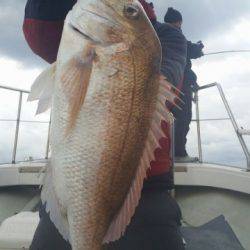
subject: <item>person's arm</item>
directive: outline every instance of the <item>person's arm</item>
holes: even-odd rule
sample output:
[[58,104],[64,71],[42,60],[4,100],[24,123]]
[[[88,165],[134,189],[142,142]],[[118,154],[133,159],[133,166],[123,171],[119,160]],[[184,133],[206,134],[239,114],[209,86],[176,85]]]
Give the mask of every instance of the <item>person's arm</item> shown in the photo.
[[33,52],[41,57],[49,63],[53,63],[56,59],[62,32],[64,20],[68,12],[73,6],[77,0],[28,0],[26,6],[25,10],[25,14],[23,26],[23,32],[26,40],[29,46]]

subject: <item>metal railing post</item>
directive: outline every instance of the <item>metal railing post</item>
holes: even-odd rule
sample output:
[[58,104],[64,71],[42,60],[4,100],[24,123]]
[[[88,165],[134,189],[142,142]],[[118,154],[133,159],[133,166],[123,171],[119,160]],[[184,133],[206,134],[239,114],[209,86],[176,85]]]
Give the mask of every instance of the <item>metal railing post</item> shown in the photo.
[[[215,82],[216,83],[213,83],[199,87],[199,91],[213,87],[217,87],[219,93],[224,105],[230,120],[232,124],[236,134],[239,140],[241,146],[245,155],[247,163],[247,171],[250,171],[250,153],[246,144],[243,137],[243,133],[249,134],[247,130],[241,131],[238,126],[235,118],[227,101],[224,93],[222,88],[220,84]],[[198,144],[201,145],[200,138],[200,134],[199,130],[200,130],[198,127],[201,127],[198,124],[200,121],[199,116],[197,117],[197,121],[198,140],[199,140]],[[196,113],[199,114],[199,106],[196,106]],[[198,98],[197,100],[197,105],[198,103]]]
[[237,136],[241,145],[247,161],[247,170],[250,171],[250,154],[248,150],[247,146],[243,138],[242,134],[239,133],[239,128],[237,124],[236,120],[234,116],[226,99],[225,95],[221,86],[218,82],[216,85],[218,89],[221,96],[221,97],[226,109],[231,121]]
[[198,147],[199,158],[199,162],[201,163],[203,162],[202,147],[201,140],[201,136],[200,119],[199,102],[199,98],[198,91],[196,91],[195,94],[196,110],[196,117],[197,131]]
[[[18,142],[19,134],[19,130],[20,124],[21,122],[36,123],[49,123],[49,130],[50,131],[50,121],[48,122],[49,121],[42,122],[44,121],[37,121],[21,120],[22,105],[23,95],[24,94],[29,94],[30,92],[30,91],[23,89],[16,88],[3,85],[0,84],[0,89],[2,89],[10,91],[14,91],[19,93],[19,101],[17,113],[17,118],[15,119],[0,119],[0,121],[4,121],[5,122],[7,121],[16,122],[15,134],[14,141],[13,149],[12,153],[12,157],[11,161],[13,164],[16,163],[16,158]],[[47,159],[49,154],[49,133],[48,131],[48,136],[47,140],[46,151],[45,159]]]
[[16,156],[18,140],[19,133],[20,121],[21,111],[22,103],[22,99],[23,93],[21,90],[19,93],[19,100],[17,116],[16,125],[15,134],[13,150],[12,157],[12,163],[14,164],[16,161]]

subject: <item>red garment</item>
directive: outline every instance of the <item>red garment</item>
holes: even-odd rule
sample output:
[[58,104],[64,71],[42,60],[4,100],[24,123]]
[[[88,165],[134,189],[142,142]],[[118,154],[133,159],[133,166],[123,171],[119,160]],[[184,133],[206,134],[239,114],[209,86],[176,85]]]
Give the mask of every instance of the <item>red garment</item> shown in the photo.
[[170,126],[167,122],[163,121],[162,122],[161,127],[166,136],[167,137],[164,137],[159,140],[160,148],[155,149],[154,153],[155,159],[155,160],[150,163],[151,167],[148,171],[147,174],[148,177],[164,174],[162,173],[168,173],[171,169],[172,165],[171,150],[171,141]]
[[[153,176],[159,175],[163,173],[169,173],[173,171],[172,166],[173,158],[172,160],[171,149],[172,142],[171,135],[171,131],[170,124],[165,121],[162,121],[161,127],[166,136],[167,137],[160,138],[159,143],[161,147],[156,149],[154,152],[155,160],[150,163],[151,167],[148,171],[147,174],[148,177]],[[178,83],[177,89],[181,90],[183,85],[183,81],[181,81],[179,85]],[[166,104],[166,105],[170,111],[173,107],[173,104],[167,103]],[[179,92],[175,94],[179,95]]]
[[26,40],[33,52],[41,57],[48,62],[51,63],[55,62],[56,60],[58,50],[62,33],[63,25],[64,21],[46,21],[34,19],[24,19],[23,29],[24,35]]
[[[155,149],[154,153],[155,159],[155,160],[150,163],[151,167],[147,172],[147,176],[150,177],[165,174],[171,172],[172,163],[171,152],[171,141],[170,128],[168,123],[164,121],[162,121],[161,127],[165,134],[167,136],[159,140],[160,148]],[[144,0],[139,0],[139,1],[142,5],[150,21],[156,21],[157,19],[154,9],[153,5],[149,3]]]
[[157,18],[152,4],[149,3],[144,0],[139,0],[139,1],[142,5],[148,17],[151,21],[157,20]]

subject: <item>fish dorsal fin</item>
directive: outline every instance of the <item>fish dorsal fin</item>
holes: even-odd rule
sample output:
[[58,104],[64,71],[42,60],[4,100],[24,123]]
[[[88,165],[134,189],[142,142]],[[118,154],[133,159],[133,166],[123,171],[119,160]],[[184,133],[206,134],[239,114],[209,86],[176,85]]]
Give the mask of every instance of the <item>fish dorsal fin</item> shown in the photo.
[[[150,167],[151,162],[155,160],[155,156],[154,153],[156,149],[160,147],[160,139],[166,136],[163,130],[161,125],[163,121],[170,123],[174,122],[173,121],[173,116],[167,108],[166,105],[166,101],[173,103],[177,97],[175,93],[170,89],[172,89],[171,85],[164,77],[160,76],[160,86],[159,88],[156,106],[151,123],[144,149],[133,181],[122,207],[111,223],[107,232],[103,240],[103,243],[107,243],[112,242],[117,240],[125,234],[126,228],[130,223],[131,219],[135,212],[135,210],[138,205],[141,196],[141,192],[143,185],[143,183],[147,175],[147,171]],[[164,92],[162,91],[162,87],[167,90]]]
[[51,103],[52,97],[54,91],[54,87],[55,81],[54,82],[56,67],[56,63],[54,63],[37,77],[31,88],[31,91],[28,97],[27,101],[31,101],[38,100],[38,105],[36,113],[37,114],[43,113],[51,107]]
[[62,87],[68,99],[69,107],[69,123],[67,127],[67,132],[73,127],[77,118],[79,112],[84,102],[88,87],[92,71],[93,65],[95,58],[95,50],[93,45],[88,45],[84,50],[82,54],[74,57],[68,62],[64,65],[62,77],[61,76]]

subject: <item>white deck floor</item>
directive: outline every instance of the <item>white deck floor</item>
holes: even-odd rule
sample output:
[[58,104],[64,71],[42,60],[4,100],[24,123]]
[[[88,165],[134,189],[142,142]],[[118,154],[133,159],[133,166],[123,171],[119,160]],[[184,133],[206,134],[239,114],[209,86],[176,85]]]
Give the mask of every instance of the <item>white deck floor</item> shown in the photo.
[[231,226],[240,241],[246,250],[250,250],[250,218],[249,214],[250,210],[250,196],[242,193],[219,189],[214,188],[200,187],[178,187],[176,193],[176,197],[181,208],[183,216],[184,222],[189,225],[194,226],[199,226],[204,224],[218,216],[223,214]]
[[[250,250],[250,217],[249,215],[250,201],[250,173],[242,170],[207,164],[200,165],[198,164],[179,164],[176,166],[175,181],[178,186],[176,194],[177,199],[182,209],[183,217],[185,222],[193,226],[199,226],[209,221],[222,214],[224,215],[230,224],[246,250]],[[11,173],[15,175],[12,179],[10,185],[21,185],[10,187],[0,187],[0,223],[4,219],[11,216],[23,210],[30,210],[39,199],[39,192],[37,187],[26,185],[40,184],[41,177],[38,177],[38,173],[42,166],[38,164],[36,165],[22,165],[0,167],[0,185],[6,186],[8,183],[7,178],[11,178]],[[236,192],[231,190],[236,190],[241,192]]]

